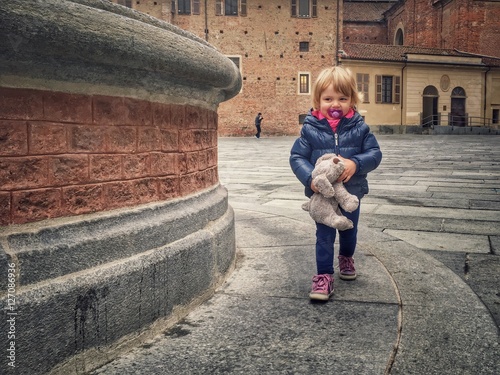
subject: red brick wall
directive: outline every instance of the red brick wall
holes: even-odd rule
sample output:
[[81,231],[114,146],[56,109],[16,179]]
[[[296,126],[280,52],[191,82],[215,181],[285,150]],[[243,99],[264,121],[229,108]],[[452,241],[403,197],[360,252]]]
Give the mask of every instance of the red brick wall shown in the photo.
[[440,24],[439,11],[437,7],[433,7],[428,1],[420,0],[409,0],[395,7],[386,15],[388,28],[388,44],[393,44],[398,25],[402,24],[404,31],[404,45],[409,46],[414,46],[434,48],[442,48],[440,45]]
[[468,52],[500,57],[500,40],[498,36],[500,32],[500,2],[488,1],[454,0],[443,5],[436,3],[433,7],[427,0],[410,0],[395,8],[387,14],[388,24],[388,36],[389,44],[392,44],[397,27],[400,22],[404,25],[405,36],[404,45],[437,48],[456,49]]
[[[205,23],[205,1],[200,2],[200,15],[172,15],[170,11],[170,1],[162,2],[163,6],[154,6],[154,0],[141,0],[139,5],[134,1],[133,8],[162,19],[205,39],[205,29],[208,29],[208,42],[225,55],[240,56],[243,87],[239,95],[219,105],[219,134],[227,136],[251,136],[255,133],[254,118],[259,111],[263,113],[262,133],[263,137],[274,135],[298,135],[300,130],[299,115],[307,113],[311,106],[311,95],[298,95],[298,72],[306,72],[311,74],[311,81],[315,80],[320,70],[335,63],[335,53],[337,7],[335,2],[324,0],[318,0],[318,18],[291,18],[291,1],[285,0],[247,1],[247,16],[215,16],[215,0],[207,0],[206,5],[207,23]],[[309,42],[310,52],[299,52],[299,42]],[[340,3],[340,14],[342,14],[342,3]]]
[[[448,40],[446,48],[455,48],[459,50],[493,56],[500,57],[500,40],[498,35],[500,34],[500,2],[484,1],[471,1],[462,0],[450,3],[445,6],[443,11],[445,15],[443,18],[443,29],[447,31]],[[467,29],[467,33],[462,31]]]
[[382,45],[392,44],[393,40],[392,38],[388,43],[387,29],[385,25],[381,24],[364,24],[348,23],[344,23],[343,28],[343,39],[345,43],[350,43],[384,44]]
[[217,183],[217,114],[213,111],[185,105],[171,105],[121,97],[95,96],[25,89],[0,88],[0,225],[19,224],[51,218],[97,212],[169,199],[194,193]]

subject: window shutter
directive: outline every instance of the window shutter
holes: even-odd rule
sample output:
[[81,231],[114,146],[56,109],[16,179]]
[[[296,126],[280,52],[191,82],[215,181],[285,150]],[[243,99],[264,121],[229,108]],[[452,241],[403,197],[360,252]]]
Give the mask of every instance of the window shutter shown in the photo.
[[395,79],[394,90],[394,103],[400,103],[400,95],[401,91],[400,84],[400,78],[399,76],[395,76],[394,79]]
[[359,73],[358,72],[356,76],[357,86],[357,91],[363,95],[362,102],[364,103],[368,103],[369,101],[369,96],[368,92],[369,88],[369,74]]
[[192,13],[196,15],[199,15],[200,13],[200,0],[193,0],[193,9]]
[[216,10],[215,8],[215,13],[218,17],[219,16],[223,15],[222,10],[222,0],[216,0],[215,4]]
[[177,1],[173,0],[171,2],[171,12],[172,14],[176,14],[176,2]]
[[297,0],[291,0],[291,16],[293,17],[297,17]]
[[356,74],[357,90],[358,92],[362,92],[363,90],[363,74],[359,73]]
[[240,15],[243,16],[247,16],[247,0],[240,0]]
[[376,75],[376,103],[381,103],[382,101],[382,76],[378,75]]
[[312,17],[317,17],[317,0],[312,0]]

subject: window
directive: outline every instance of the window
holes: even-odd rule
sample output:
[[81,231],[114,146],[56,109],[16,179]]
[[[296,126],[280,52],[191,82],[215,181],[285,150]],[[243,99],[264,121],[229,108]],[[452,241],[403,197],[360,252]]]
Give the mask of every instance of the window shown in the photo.
[[386,76],[376,75],[376,103],[400,103],[400,76]]
[[227,56],[236,66],[239,70],[241,70],[240,67],[240,60],[241,60],[239,56]]
[[178,4],[178,14],[191,14],[191,0],[177,0]]
[[238,16],[238,1],[236,0],[224,0],[225,6],[224,14],[227,16],[232,15]]
[[309,94],[310,92],[310,74],[308,73],[299,73],[299,94]]
[[299,51],[302,52],[309,52],[309,42],[300,42],[299,45]]
[[382,76],[382,81],[381,86],[382,86],[381,90],[382,102],[385,103],[392,103],[392,95],[393,95],[392,91],[392,87],[393,77],[391,76]]
[[216,8],[216,15],[234,16],[238,16],[238,14],[243,15],[241,16],[246,16],[247,10],[247,0],[216,0],[215,4]]
[[317,0],[291,0],[291,16],[293,17],[306,18],[317,17]]
[[395,40],[394,44],[397,45],[404,45],[404,35],[402,29],[398,29],[395,36]]
[[493,109],[492,112],[492,123],[494,124],[498,124],[499,122],[499,114],[500,110],[498,109]]
[[357,90],[363,95],[362,102],[365,103],[369,103],[369,74],[357,73],[357,79],[356,77],[357,83]]
[[198,15],[200,14],[200,0],[172,0],[171,3],[171,13],[174,14],[180,14],[187,15],[191,14]]
[[118,0],[118,4],[121,5],[128,7],[128,8],[132,8],[132,0]]

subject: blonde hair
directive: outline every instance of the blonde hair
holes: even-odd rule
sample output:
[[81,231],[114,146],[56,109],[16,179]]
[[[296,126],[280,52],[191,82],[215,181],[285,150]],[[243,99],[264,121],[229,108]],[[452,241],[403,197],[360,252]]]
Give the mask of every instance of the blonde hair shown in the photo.
[[357,90],[357,85],[353,74],[348,68],[344,68],[340,66],[332,66],[334,67],[326,68],[321,71],[314,84],[313,89],[313,109],[319,110],[320,106],[320,100],[322,92],[329,86],[333,84],[333,89],[338,92],[346,96],[350,97],[352,106],[356,108],[360,101],[360,96]]

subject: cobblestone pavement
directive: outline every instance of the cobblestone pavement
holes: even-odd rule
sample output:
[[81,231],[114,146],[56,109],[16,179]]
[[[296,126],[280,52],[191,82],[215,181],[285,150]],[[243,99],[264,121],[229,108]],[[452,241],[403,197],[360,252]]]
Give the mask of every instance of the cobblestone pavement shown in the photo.
[[[378,169],[369,174],[370,193],[363,199],[361,222],[369,227],[374,228],[415,246],[427,252],[459,275],[477,294],[485,304],[500,328],[500,136],[467,136],[377,135],[383,154],[383,160]],[[290,171],[286,160],[295,137],[259,139],[225,138],[220,139],[220,172],[222,183],[228,182],[230,200],[247,199],[248,193],[244,184],[249,177],[266,173],[271,177],[275,175],[274,182],[253,186],[259,199],[276,198],[278,187],[285,184],[285,190],[296,193],[301,187]],[[235,176],[240,176],[242,185],[235,185]]]
[[497,323],[500,327],[500,136],[378,136],[384,155],[384,160],[380,167],[369,176],[371,191],[364,201],[364,223],[371,228],[375,228],[424,250],[455,272],[470,286],[488,308]]
[[119,375],[132,374],[320,374],[471,374],[497,374],[500,367],[499,325],[500,315],[500,136],[459,136],[377,135],[384,155],[381,166],[369,175],[370,193],[362,200],[358,248],[355,255],[358,278],[354,281],[335,280],[335,294],[327,304],[313,304],[308,298],[311,277],[314,273],[314,223],[300,205],[304,202],[303,188],[290,170],[288,158],[294,137],[260,138],[219,138],[219,174],[221,183],[229,190],[229,202],[235,213],[236,242],[238,249],[236,268],[215,295],[153,341],[146,343],[97,370],[93,374]]

